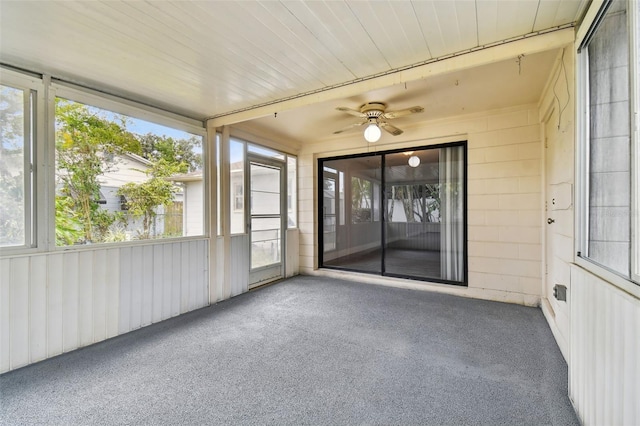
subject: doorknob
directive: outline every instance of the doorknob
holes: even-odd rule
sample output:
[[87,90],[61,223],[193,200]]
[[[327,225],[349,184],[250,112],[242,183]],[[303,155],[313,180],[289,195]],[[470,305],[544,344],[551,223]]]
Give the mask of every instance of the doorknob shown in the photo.
[[547,221],[548,224],[551,224],[555,222],[555,220],[551,218],[548,218]]

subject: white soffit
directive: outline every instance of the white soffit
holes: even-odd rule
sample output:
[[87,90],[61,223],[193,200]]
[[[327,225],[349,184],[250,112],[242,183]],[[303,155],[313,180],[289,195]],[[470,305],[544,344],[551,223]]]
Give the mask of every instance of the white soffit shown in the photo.
[[[426,110],[422,113],[409,115],[392,120],[392,124],[405,131],[405,136],[425,122],[451,117],[519,106],[537,104],[551,73],[561,56],[559,50],[555,49],[508,59],[479,66],[435,75],[422,79],[380,88],[321,102],[317,102],[238,123],[233,126],[249,130],[256,134],[268,135],[275,140],[292,140],[310,144],[335,139],[362,138],[363,127],[357,127],[336,136],[333,131],[341,130],[358,121],[356,117],[336,110],[337,106],[355,109],[367,102],[385,102],[389,110],[398,110],[419,105]],[[383,140],[392,141],[393,137],[383,132]]]
[[307,1],[23,1],[1,0],[0,5],[0,63],[41,73],[162,108],[197,119],[215,117],[360,80],[470,49],[481,49],[483,45],[575,23],[587,0],[453,1]]

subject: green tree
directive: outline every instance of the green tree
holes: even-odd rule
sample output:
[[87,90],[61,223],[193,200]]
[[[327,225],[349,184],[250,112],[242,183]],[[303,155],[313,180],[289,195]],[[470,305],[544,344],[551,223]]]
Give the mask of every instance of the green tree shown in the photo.
[[148,133],[148,134],[138,136],[141,146],[143,157],[153,162],[163,160],[170,164],[175,164],[178,168],[178,173],[192,172],[197,170],[201,170],[203,166],[201,153],[202,139],[196,135],[188,139],[180,139]]
[[118,190],[118,194],[122,195],[126,198],[129,213],[134,217],[138,218],[142,218],[143,229],[138,237],[141,239],[149,239],[151,236],[151,226],[157,215],[157,208],[160,206],[167,206],[173,201],[175,193],[178,191],[178,187],[167,178],[175,174],[180,173],[182,167],[181,163],[171,163],[163,159],[159,159],[150,169],[144,171],[150,178],[144,182],[138,184],[131,182],[124,185]]
[[71,245],[80,239],[83,235],[83,225],[77,213],[73,208],[74,204],[73,199],[67,196],[56,196],[55,201],[55,215],[56,222],[55,231],[56,245],[60,246],[65,245]]
[[100,197],[98,177],[108,171],[115,161],[115,155],[127,152],[141,154],[140,142],[126,128],[126,117],[118,116],[114,119],[109,119],[85,105],[58,98],[56,102],[56,154],[58,183],[61,187],[61,194],[73,200],[72,208],[77,214],[82,225],[83,233],[81,240],[88,242],[95,241],[98,235],[94,235],[94,224],[100,223],[103,230],[116,220],[116,216],[110,217],[99,210],[97,201]]
[[24,203],[25,199],[24,180],[24,95],[22,90],[2,85],[0,89],[0,213],[0,246],[13,245],[20,245],[24,243],[25,233],[25,226]]

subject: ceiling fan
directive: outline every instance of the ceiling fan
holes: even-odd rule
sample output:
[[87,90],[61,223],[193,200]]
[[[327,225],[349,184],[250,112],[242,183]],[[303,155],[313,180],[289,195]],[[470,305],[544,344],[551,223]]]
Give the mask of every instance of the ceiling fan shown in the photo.
[[342,129],[334,132],[335,135],[363,125],[368,124],[363,135],[368,142],[374,142],[378,141],[381,135],[381,128],[394,136],[402,134],[402,130],[388,123],[387,120],[393,119],[407,115],[424,112],[424,108],[420,106],[415,106],[410,108],[394,111],[386,111],[386,104],[379,102],[369,102],[362,105],[359,110],[343,107],[335,108],[338,110],[360,118],[362,120]]

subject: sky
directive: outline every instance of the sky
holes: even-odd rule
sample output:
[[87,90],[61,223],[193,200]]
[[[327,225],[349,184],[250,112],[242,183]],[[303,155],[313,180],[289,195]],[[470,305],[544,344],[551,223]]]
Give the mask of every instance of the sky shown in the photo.
[[127,129],[133,133],[141,135],[152,133],[171,137],[175,139],[188,139],[193,135],[189,133],[168,127],[142,120],[128,117]]

